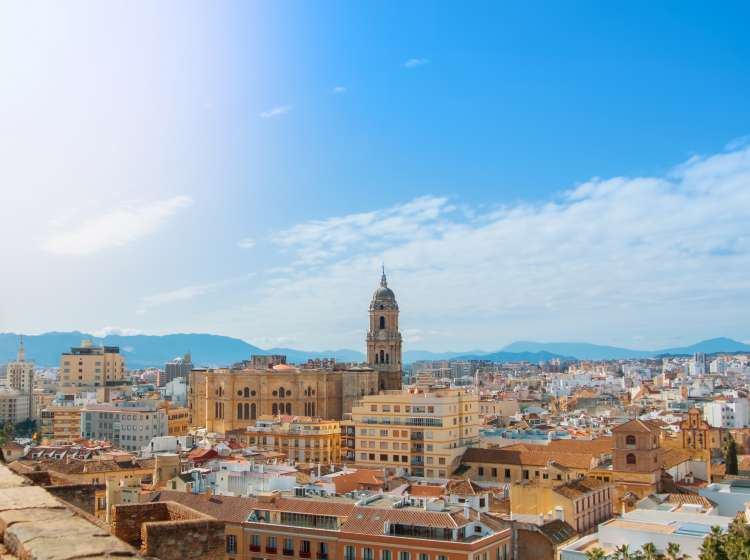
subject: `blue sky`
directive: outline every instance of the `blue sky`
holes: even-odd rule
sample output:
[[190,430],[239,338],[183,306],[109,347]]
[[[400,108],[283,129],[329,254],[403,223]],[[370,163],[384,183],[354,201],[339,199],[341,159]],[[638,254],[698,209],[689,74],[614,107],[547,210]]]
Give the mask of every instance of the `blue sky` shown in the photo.
[[256,344],[315,348],[362,347],[368,301],[384,260],[402,308],[402,325],[408,347],[437,350],[494,349],[514,340],[577,340],[653,348],[722,335],[748,340],[750,154],[745,139],[750,133],[750,43],[745,26],[750,10],[744,3],[638,2],[409,3],[385,2],[99,3],[39,4],[5,3],[0,14],[0,66],[4,71],[0,100],[0,151],[7,159],[0,169],[0,250],[13,273],[3,273],[0,331],[83,330],[137,332],[210,332],[237,336]]

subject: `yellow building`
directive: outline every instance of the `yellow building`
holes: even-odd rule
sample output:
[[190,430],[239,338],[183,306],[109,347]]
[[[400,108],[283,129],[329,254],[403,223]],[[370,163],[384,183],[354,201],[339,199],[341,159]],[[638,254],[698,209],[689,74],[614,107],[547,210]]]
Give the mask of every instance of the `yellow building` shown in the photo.
[[280,417],[258,418],[255,425],[239,435],[240,444],[254,446],[262,450],[273,451],[285,454],[289,461],[295,461],[301,463],[338,463],[341,459],[341,431],[340,422],[333,420],[323,420],[319,418],[301,417],[286,418]]
[[463,389],[421,388],[410,388],[402,391],[385,391],[375,395],[365,396],[352,409],[351,422],[355,430],[355,463],[364,467],[381,467],[397,468],[413,475],[431,477],[446,477],[451,475],[464,451],[471,445],[478,445],[479,435],[479,407],[477,394]]
[[168,435],[175,436],[180,436],[187,435],[190,425],[190,409],[187,407],[166,407],[168,430]]
[[50,405],[43,409],[40,414],[41,420],[41,436],[44,440],[58,442],[73,442],[81,439],[80,434],[80,421],[82,408],[74,406],[58,406]]
[[548,519],[560,519],[568,523],[579,533],[585,532],[612,517],[615,492],[614,483],[601,481],[588,477],[587,477],[552,486],[535,482],[520,482],[512,484],[510,488],[510,507],[512,515],[526,515],[543,516]]
[[60,362],[60,385],[64,387],[98,387],[121,381],[125,378],[125,364],[123,356],[119,352],[119,348],[112,346],[95,347],[90,340],[83,340],[81,347],[71,348],[71,352],[62,354]]

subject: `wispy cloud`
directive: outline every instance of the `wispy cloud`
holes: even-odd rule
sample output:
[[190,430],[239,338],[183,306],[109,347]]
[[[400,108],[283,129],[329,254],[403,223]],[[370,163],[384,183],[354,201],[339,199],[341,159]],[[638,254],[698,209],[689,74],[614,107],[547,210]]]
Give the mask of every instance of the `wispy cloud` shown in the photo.
[[337,86],[333,88],[332,92],[335,94],[342,94],[347,92],[347,88],[343,86]]
[[[746,303],[750,288],[750,224],[746,218],[750,202],[750,148],[688,160],[662,176],[590,180],[544,203],[462,208],[443,197],[427,196],[387,208],[302,223],[279,233],[274,240],[290,257],[294,270],[261,282],[257,298],[243,312],[264,326],[264,333],[283,333],[283,318],[294,315],[296,328],[314,338],[314,344],[329,345],[349,335],[350,325],[359,325],[369,290],[377,283],[379,262],[383,259],[404,313],[402,329],[411,329],[414,342],[432,349],[481,346],[491,350],[515,339],[558,339],[562,337],[626,344],[636,332],[654,348],[667,336],[678,334],[688,340],[727,334],[728,325],[741,325],[750,309]],[[428,334],[437,324],[450,324],[444,335]],[[697,313],[704,319],[698,325],[689,318]]]
[[102,338],[113,335],[124,336],[130,336],[142,334],[142,331],[138,329],[127,328],[111,326],[106,326],[102,328],[89,331],[92,335],[98,338]]
[[167,304],[178,302],[189,301],[204,295],[214,292],[231,285],[248,280],[254,276],[254,272],[240,276],[215,282],[203,284],[187,286],[167,291],[144,297],[141,300],[140,305],[136,311],[139,314],[144,314],[152,308]]
[[292,110],[292,105],[279,105],[281,106],[276,106],[266,111],[260,112],[259,116],[264,119],[268,119],[278,117],[284,115],[288,113]]
[[166,221],[180,210],[191,205],[193,201],[189,196],[182,195],[171,198],[138,205],[133,204],[105,212],[83,221],[68,229],[62,224],[57,224],[42,243],[42,249],[53,254],[64,255],[86,255],[115,247],[119,247],[150,235],[164,225]]
[[255,247],[256,245],[256,241],[252,238],[242,238],[244,239],[240,239],[237,243],[237,246],[242,249],[250,249]]
[[403,66],[408,69],[410,69],[429,64],[429,60],[425,58],[410,58],[404,62]]

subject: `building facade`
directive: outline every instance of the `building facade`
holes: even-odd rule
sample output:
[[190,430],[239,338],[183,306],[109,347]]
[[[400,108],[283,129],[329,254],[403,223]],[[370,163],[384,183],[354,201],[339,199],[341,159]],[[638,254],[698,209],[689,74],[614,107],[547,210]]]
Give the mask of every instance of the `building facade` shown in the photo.
[[369,328],[366,340],[368,365],[380,373],[380,379],[379,388],[383,390],[400,390],[402,385],[402,339],[399,329],[399,308],[393,291],[388,287],[385,272],[383,269],[380,285],[375,291],[369,307]]
[[178,378],[182,378],[187,381],[193,368],[191,354],[187,353],[184,356],[176,358],[173,360],[166,363],[163,370],[158,371],[156,383],[158,387],[163,387],[168,383]]
[[52,442],[73,442],[81,439],[81,414],[82,408],[78,406],[61,406],[49,405],[40,412],[41,433],[42,439]]
[[451,475],[466,449],[479,442],[479,402],[476,394],[462,389],[426,389],[410,388],[402,391],[386,391],[362,398],[352,409],[351,422],[356,433],[354,460],[356,464],[365,467],[389,467],[418,476],[443,478]]
[[156,405],[144,402],[136,406],[98,405],[85,406],[81,413],[80,430],[80,438],[109,441],[116,448],[136,452],[146,445],[155,437],[168,435],[168,422],[166,412],[162,409],[157,409]]
[[71,352],[62,354],[60,362],[60,384],[64,387],[98,387],[123,381],[125,374],[125,363],[118,347],[112,346],[95,347],[90,340],[83,340],[81,347],[71,348]]
[[318,418],[300,417],[287,418],[277,417],[258,419],[255,425],[239,435],[239,440],[241,444],[264,450],[283,453],[290,462],[307,463],[321,463],[326,464],[339,463],[341,459],[341,431],[340,422],[333,420],[322,420]]
[[6,386],[10,389],[28,396],[28,408],[26,412],[27,418],[34,418],[34,400],[32,396],[34,387],[34,363],[25,359],[25,350],[23,342],[23,337],[21,337],[16,360],[8,363],[6,367]]
[[25,394],[15,390],[5,388],[0,391],[0,422],[5,423],[7,422],[15,424],[23,422],[29,418],[30,398],[30,394]]

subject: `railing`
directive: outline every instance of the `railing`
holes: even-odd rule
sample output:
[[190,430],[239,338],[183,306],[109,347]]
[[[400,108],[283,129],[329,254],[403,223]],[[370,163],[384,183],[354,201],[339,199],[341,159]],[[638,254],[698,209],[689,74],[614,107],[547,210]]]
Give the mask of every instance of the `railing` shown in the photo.
[[292,549],[283,549],[282,554],[285,556],[294,556],[294,550]]
[[269,547],[267,546],[265,550],[268,553],[272,554],[276,554],[277,552],[277,548],[275,547]]
[[260,552],[261,550],[261,546],[259,545],[250,545],[250,551],[255,552]]
[[316,556],[318,560],[327,560],[328,558],[328,553],[320,552],[318,552]]
[[300,550],[299,555],[301,558],[310,558],[311,556],[311,552],[309,551],[301,551]]

